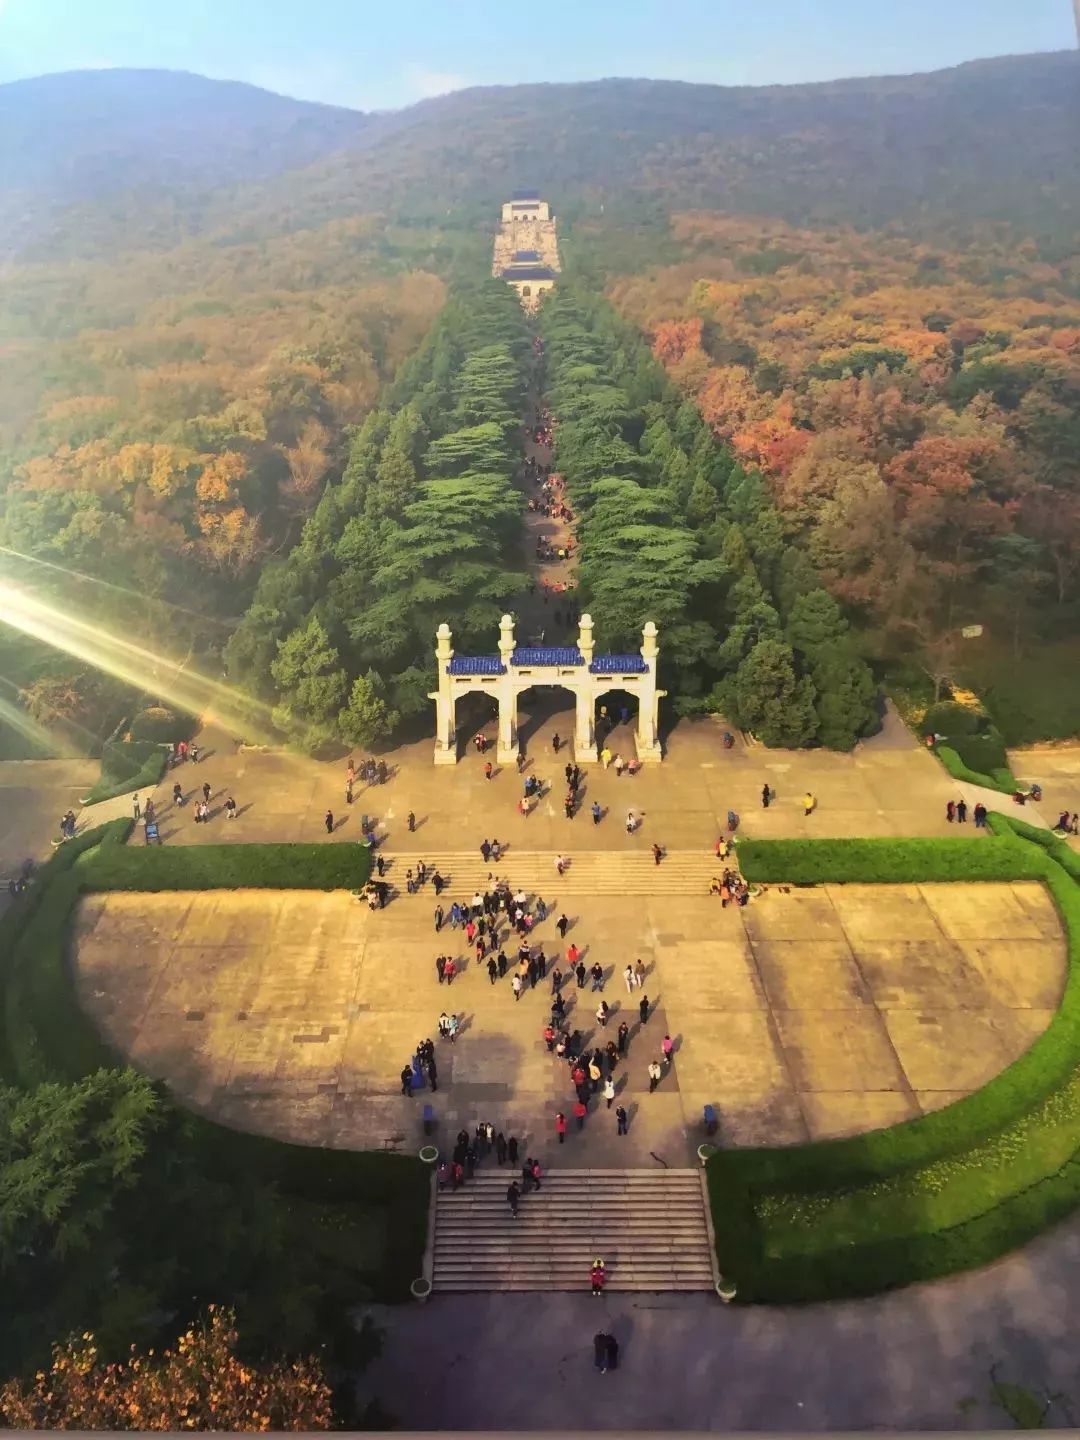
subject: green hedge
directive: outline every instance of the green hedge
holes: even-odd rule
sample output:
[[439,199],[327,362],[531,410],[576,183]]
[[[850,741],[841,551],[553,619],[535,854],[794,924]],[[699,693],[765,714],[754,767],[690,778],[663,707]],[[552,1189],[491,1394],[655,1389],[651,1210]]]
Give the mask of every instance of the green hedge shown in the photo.
[[1065,838],[1043,827],[1032,825],[1015,817],[992,813],[989,818],[991,826],[997,834],[1013,834],[1040,846],[1076,881],[1080,881],[1080,854],[1071,847]]
[[1019,783],[1007,768],[1002,768],[989,772],[976,771],[966,765],[957,751],[949,745],[941,744],[935,747],[934,752],[950,775],[957,780],[1011,795],[1020,787]]
[[1042,856],[1027,852],[998,837],[972,835],[967,837],[929,838],[791,840],[765,841],[745,839],[738,843],[739,867],[750,881],[802,885],[825,883],[914,883],[1042,879],[1046,868]]
[[129,793],[153,789],[160,781],[167,765],[167,751],[157,743],[146,741],[134,741],[125,743],[109,742],[103,750],[101,777],[83,800],[83,804],[94,804]]
[[[27,1089],[52,1080],[74,1081],[120,1062],[78,1004],[68,954],[70,928],[79,896],[91,891],[250,887],[328,889],[356,889],[370,874],[370,852],[354,844],[163,847],[122,844],[134,829],[131,819],[120,819],[65,842],[40,871],[33,885],[0,919],[0,1079]],[[203,1172],[217,1179],[254,1176],[275,1188],[283,1198],[321,1207],[332,1230],[341,1206],[351,1207],[379,1227],[380,1259],[372,1283],[378,1299],[407,1299],[409,1282],[419,1273],[426,1236],[430,1171],[416,1157],[301,1146],[225,1128],[200,1115],[185,1114],[185,1131]]]
[[935,750],[953,778],[1010,793],[1017,788],[1017,782],[1010,772],[1004,739],[985,712],[973,710],[955,702],[947,701],[932,705],[925,712],[920,729],[922,734],[938,735],[942,738]]
[[353,842],[314,844],[258,844],[177,846],[136,844],[120,847],[102,847],[89,856],[80,868],[84,889],[150,891],[237,888],[307,889],[357,889],[365,884],[370,875],[371,855],[366,846]]
[[[719,1151],[709,1162],[708,1175],[720,1270],[735,1279],[743,1301],[786,1303],[864,1295],[986,1263],[1027,1240],[1080,1203],[1080,885],[1056,859],[1063,842],[1009,817],[992,815],[992,840],[743,842],[739,856],[755,879],[808,877],[851,881],[1040,878],[1051,891],[1067,933],[1069,970],[1060,1007],[1047,1030],[1015,1063],[970,1098],[918,1119],[861,1136],[782,1148]],[[963,856],[972,847],[986,851],[986,860]]]

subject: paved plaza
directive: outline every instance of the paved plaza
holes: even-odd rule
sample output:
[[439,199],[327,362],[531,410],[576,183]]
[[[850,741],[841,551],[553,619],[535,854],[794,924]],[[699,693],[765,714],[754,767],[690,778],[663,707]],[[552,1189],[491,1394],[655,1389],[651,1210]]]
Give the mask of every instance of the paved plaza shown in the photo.
[[[495,985],[465,950],[463,932],[433,933],[433,895],[401,896],[380,913],[340,892],[111,893],[84,900],[77,924],[76,963],[82,1002],[120,1052],[192,1104],[233,1125],[312,1144],[359,1148],[419,1144],[422,1102],[432,1101],[444,1136],[487,1120],[558,1162],[581,1167],[688,1163],[702,1136],[702,1106],[715,1104],[727,1144],[783,1143],[868,1130],[934,1109],[981,1086],[1025,1050],[1048,1023],[1059,1000],[1065,969],[1064,940],[1050,899],[1037,884],[770,888],[747,908],[722,910],[717,898],[634,896],[569,900],[570,932],[588,966],[601,961],[611,1017],[605,1034],[594,1017],[600,994],[568,984],[569,1023],[591,1044],[606,1043],[624,1018],[630,1026],[629,1056],[617,1071],[618,1099],[630,1114],[630,1136],[619,1138],[601,1097],[581,1134],[554,1146],[553,1114],[574,1100],[565,1065],[547,1051],[542,1034],[548,1016],[550,981],[514,1000],[509,975]],[[457,1043],[438,1042],[438,1094],[403,1098],[398,1073],[445,1008],[462,1019]],[[654,1007],[645,1027],[621,977],[624,965],[641,958],[647,970],[644,989]],[[666,1032],[675,1042],[675,1062],[652,1095],[646,1072]],[[453,953],[461,969],[451,988],[439,983],[434,962],[437,953]],[[552,916],[533,933],[554,960],[560,945]]]
[[[861,745],[852,755],[823,751],[768,750],[737,739],[732,750],[723,749],[724,722],[714,719],[682,720],[666,739],[666,760],[629,778],[595,765],[585,773],[582,813],[568,822],[562,812],[564,750],[553,753],[553,735],[573,735],[572,708],[550,712],[540,690],[535,710],[521,709],[528,770],[554,788],[526,820],[515,811],[523,782],[512,766],[502,767],[486,782],[481,757],[468,745],[457,767],[434,769],[430,737],[386,753],[390,779],[383,785],[356,785],[352,807],[345,804],[345,761],[318,762],[284,752],[238,748],[227,735],[209,730],[199,766],[187,764],[167,775],[155,794],[162,838],[168,844],[359,840],[362,814],[374,816],[381,842],[392,852],[420,855],[465,849],[493,836],[534,850],[647,848],[655,840],[672,849],[711,849],[731,809],[740,816],[741,829],[757,838],[928,835],[958,833],[945,819],[946,801],[959,798],[959,788],[910,735],[889,731]],[[205,781],[212,786],[211,824],[195,825],[192,801]],[[632,726],[619,726],[608,743],[613,754],[633,755]],[[643,820],[636,838],[627,839],[622,822],[631,807]],[[587,812],[595,799],[605,811],[604,823],[592,828]],[[181,810],[172,805],[171,790],[178,779],[189,802]],[[226,824],[223,807],[230,793],[237,802],[239,818]],[[809,821],[803,814],[802,796],[810,789],[818,804]],[[110,803],[110,813],[130,812],[130,798]],[[334,834],[328,837],[323,820],[328,808],[335,816]],[[775,797],[767,810],[760,803],[765,782]],[[409,834],[405,820],[410,810],[417,816],[417,832]],[[494,719],[481,728],[494,740]]]

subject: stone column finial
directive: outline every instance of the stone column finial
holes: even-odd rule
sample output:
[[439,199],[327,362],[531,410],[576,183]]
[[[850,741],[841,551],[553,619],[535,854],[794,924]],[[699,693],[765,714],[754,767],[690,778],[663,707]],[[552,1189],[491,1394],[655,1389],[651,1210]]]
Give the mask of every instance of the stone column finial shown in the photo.
[[658,628],[652,620],[646,622],[642,632],[644,644],[641,649],[642,658],[649,662],[654,662],[658,656]]
[[436,633],[437,638],[436,657],[440,667],[449,664],[454,654],[451,644],[451,631],[447,622],[442,622],[439,626]]
[[578,647],[586,665],[591,664],[594,656],[593,621],[591,615],[585,613],[580,617],[579,628]]
[[499,651],[502,663],[509,668],[515,646],[514,625],[514,618],[509,614],[505,614],[501,617],[500,626]]

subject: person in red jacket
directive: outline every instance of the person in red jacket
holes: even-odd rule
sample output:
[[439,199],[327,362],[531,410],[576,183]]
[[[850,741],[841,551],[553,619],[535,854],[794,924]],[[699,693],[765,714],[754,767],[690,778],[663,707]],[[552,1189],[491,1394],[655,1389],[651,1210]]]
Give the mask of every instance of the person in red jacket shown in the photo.
[[585,1119],[587,1112],[587,1106],[582,1100],[577,1100],[573,1108],[573,1111],[577,1124],[579,1130],[583,1129]]
[[598,1257],[593,1260],[591,1271],[591,1289],[594,1296],[601,1296],[606,1279],[606,1271],[604,1262],[602,1258]]
[[564,1143],[567,1129],[567,1120],[565,1115],[562,1111],[556,1113],[555,1122],[555,1127],[558,1139],[558,1143]]

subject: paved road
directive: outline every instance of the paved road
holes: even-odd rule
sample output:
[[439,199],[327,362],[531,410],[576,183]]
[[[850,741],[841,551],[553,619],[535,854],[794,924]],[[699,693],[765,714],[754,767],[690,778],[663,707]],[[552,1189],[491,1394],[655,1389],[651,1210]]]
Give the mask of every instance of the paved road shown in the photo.
[[[870,1300],[792,1309],[723,1307],[711,1297],[469,1295],[434,1298],[427,1305],[377,1313],[387,1332],[383,1354],[363,1376],[364,1392],[378,1395],[407,1429],[603,1431],[617,1429],[745,1431],[891,1430],[1013,1428],[992,1400],[989,1370],[996,1361],[1000,1379],[1067,1396],[1053,1406],[1048,1421],[1061,1427],[1080,1420],[1080,1371],[1074,1333],[1080,1314],[1080,1222],[1079,1217],[1009,1258],[980,1272]],[[602,1327],[620,1340],[623,1364],[618,1372],[600,1375],[592,1369],[592,1335]]]

